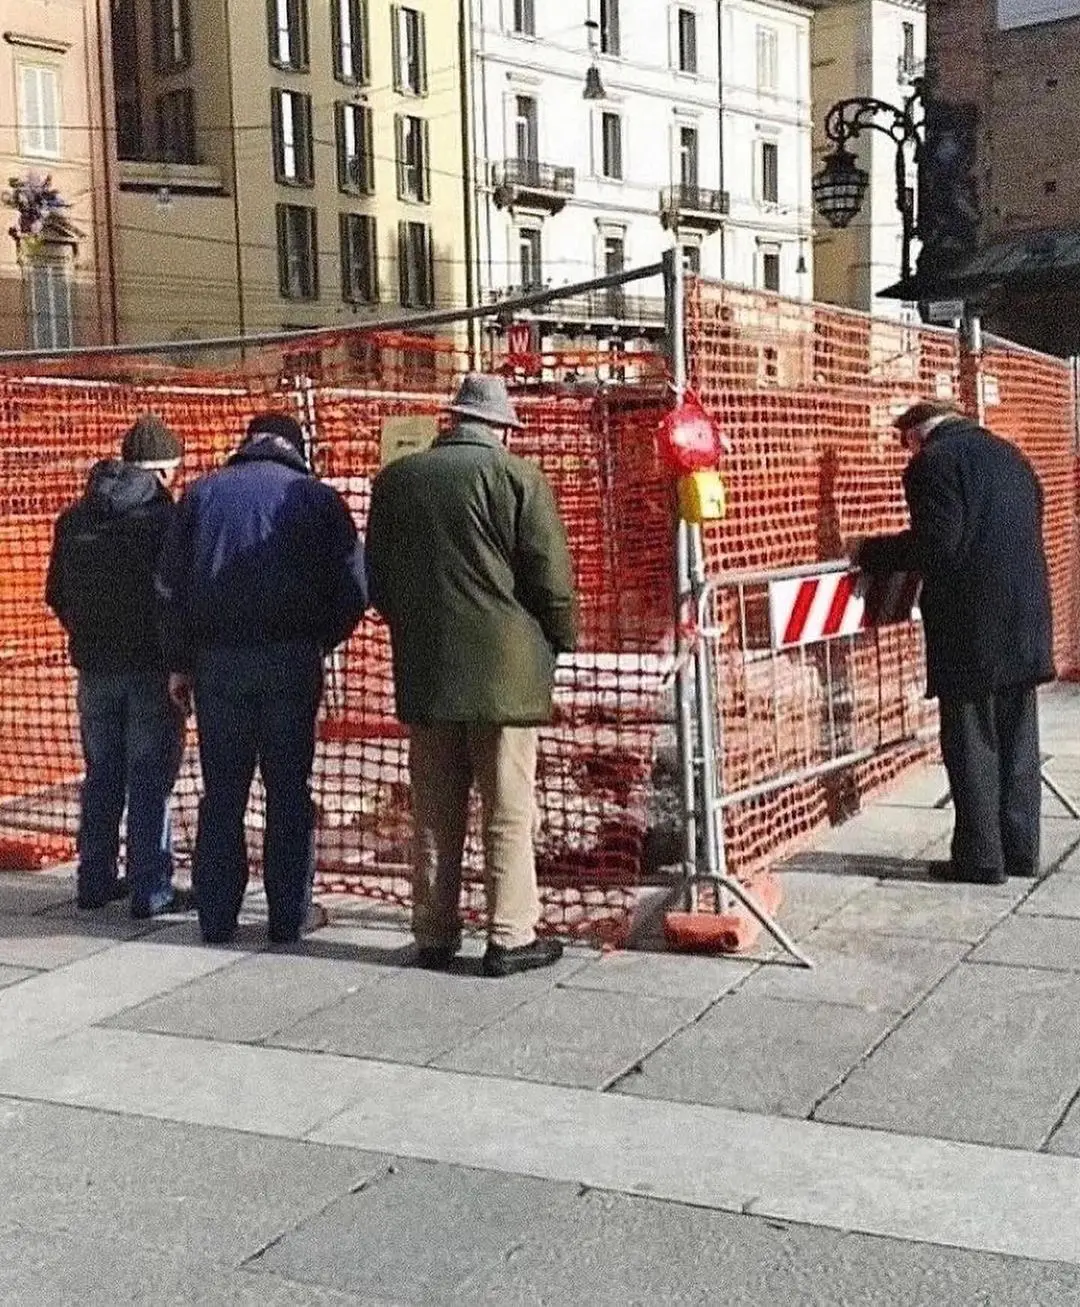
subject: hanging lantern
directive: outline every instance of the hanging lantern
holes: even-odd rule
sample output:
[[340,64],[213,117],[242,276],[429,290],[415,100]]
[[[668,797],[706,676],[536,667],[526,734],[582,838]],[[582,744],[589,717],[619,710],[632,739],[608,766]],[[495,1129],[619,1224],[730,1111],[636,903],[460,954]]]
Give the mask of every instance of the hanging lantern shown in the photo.
[[682,401],[663,416],[658,433],[658,450],[661,460],[667,468],[678,476],[716,466],[722,453],[731,448],[714,421],[709,417],[697,397],[691,391],[685,391]]

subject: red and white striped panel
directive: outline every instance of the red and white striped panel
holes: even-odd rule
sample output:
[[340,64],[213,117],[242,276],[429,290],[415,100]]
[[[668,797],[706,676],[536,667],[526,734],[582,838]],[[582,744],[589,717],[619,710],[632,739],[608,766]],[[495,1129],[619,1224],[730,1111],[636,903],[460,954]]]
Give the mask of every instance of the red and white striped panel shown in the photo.
[[790,647],[857,633],[865,629],[921,619],[917,604],[920,579],[914,574],[903,573],[871,579],[855,570],[774,581],[768,586],[772,648]]

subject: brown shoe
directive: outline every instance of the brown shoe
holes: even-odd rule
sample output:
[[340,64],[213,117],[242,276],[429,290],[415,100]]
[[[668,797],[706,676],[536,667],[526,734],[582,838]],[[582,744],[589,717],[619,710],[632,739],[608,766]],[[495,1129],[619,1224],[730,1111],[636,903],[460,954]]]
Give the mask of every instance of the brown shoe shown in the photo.
[[526,945],[509,948],[490,942],[482,962],[482,971],[485,976],[495,978],[552,965],[563,956],[563,943],[556,938],[538,938]]

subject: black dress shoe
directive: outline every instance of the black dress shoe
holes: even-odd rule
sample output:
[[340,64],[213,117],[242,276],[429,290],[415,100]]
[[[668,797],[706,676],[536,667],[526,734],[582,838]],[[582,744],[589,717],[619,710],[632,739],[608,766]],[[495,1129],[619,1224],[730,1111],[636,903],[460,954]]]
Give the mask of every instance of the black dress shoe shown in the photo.
[[1009,865],[1006,870],[1009,877],[1027,879],[1035,879],[1039,878],[1040,873],[1038,869],[1027,865]]
[[448,971],[458,950],[457,946],[441,945],[439,946],[421,946],[417,948],[414,960],[414,966],[431,971],[443,972]]
[[129,877],[125,876],[117,879],[104,896],[93,898],[79,893],[77,897],[77,906],[82,910],[92,911],[101,909],[111,902],[121,901],[130,896],[131,892],[131,882]]
[[195,896],[192,890],[184,888],[174,888],[170,900],[161,907],[153,908],[149,905],[144,903],[132,902],[131,915],[134,919],[146,920],[162,916],[183,914],[195,910],[196,906]]
[[927,873],[930,879],[941,882],[952,883],[964,883],[998,885],[1005,884],[1008,878],[1004,870],[998,870],[983,868],[971,868],[948,861],[934,861],[927,864]]
[[483,974],[488,977],[503,977],[515,973],[550,966],[563,956],[563,945],[560,940],[552,938],[538,938],[526,945],[510,948],[489,942],[482,964]]

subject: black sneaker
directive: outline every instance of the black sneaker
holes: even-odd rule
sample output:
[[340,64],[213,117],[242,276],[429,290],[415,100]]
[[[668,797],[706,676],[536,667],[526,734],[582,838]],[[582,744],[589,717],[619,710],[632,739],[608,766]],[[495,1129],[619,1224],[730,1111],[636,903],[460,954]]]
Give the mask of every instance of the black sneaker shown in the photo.
[[163,906],[153,910],[149,905],[138,903],[133,903],[131,909],[131,916],[135,919],[149,919],[169,915],[178,915],[193,911],[196,907],[196,900],[193,891],[185,888],[173,888],[171,899]]
[[431,971],[444,972],[449,970],[458,951],[459,945],[440,945],[436,946],[418,946],[414,960],[414,965],[419,968]]
[[509,948],[490,942],[482,962],[482,971],[485,976],[495,978],[552,965],[563,956],[563,943],[556,938],[537,938],[529,944],[517,947]]
[[105,895],[92,898],[80,892],[77,895],[77,905],[79,909],[88,911],[99,910],[111,902],[121,901],[130,896],[131,892],[131,885],[129,876],[118,877]]

